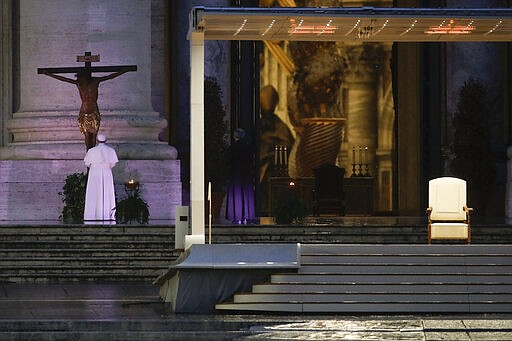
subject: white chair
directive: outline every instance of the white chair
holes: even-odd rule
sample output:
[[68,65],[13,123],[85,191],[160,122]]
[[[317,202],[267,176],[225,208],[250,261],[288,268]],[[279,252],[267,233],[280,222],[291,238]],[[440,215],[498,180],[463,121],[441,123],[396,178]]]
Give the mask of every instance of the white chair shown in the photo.
[[466,206],[466,181],[461,179],[450,177],[441,177],[429,181],[429,207],[427,208],[428,220],[428,243],[431,244],[432,239],[465,239],[469,245],[471,241],[470,216],[470,212],[474,210]]

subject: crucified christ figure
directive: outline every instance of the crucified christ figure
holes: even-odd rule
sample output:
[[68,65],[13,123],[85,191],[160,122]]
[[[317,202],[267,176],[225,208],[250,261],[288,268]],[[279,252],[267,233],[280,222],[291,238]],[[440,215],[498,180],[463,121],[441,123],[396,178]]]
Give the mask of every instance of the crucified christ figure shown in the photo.
[[43,71],[42,73],[55,79],[69,83],[74,84],[78,87],[79,92],[82,102],[78,118],[78,125],[84,137],[87,150],[95,146],[96,142],[96,138],[100,125],[100,114],[97,103],[98,95],[98,90],[99,84],[103,81],[115,78],[131,70],[126,70],[112,73],[106,76],[100,77],[93,77],[91,71],[87,70],[81,70],[76,75],[76,79],[69,78],[47,71]]

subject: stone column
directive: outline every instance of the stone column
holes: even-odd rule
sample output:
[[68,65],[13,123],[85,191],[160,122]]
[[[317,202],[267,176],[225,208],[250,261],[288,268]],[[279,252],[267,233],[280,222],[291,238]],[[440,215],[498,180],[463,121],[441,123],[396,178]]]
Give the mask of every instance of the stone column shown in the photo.
[[[139,70],[100,84],[98,104],[101,115],[100,132],[107,135],[109,144],[115,148],[121,161],[114,170],[118,198],[124,196],[123,183],[131,176],[140,181],[142,186],[142,196],[149,202],[151,218],[162,219],[173,219],[175,205],[181,204],[181,186],[176,148],[158,140],[158,135],[168,124],[151,106],[151,2],[144,0],[51,0],[47,1],[29,0],[19,0],[20,30],[19,35],[20,65],[19,80],[21,92],[19,109],[6,124],[13,141],[0,150],[0,159],[18,161],[3,161],[3,168],[11,174],[9,186],[15,198],[39,191],[38,186],[31,185],[23,189],[14,189],[12,174],[16,174],[20,167],[25,167],[20,160],[26,160],[28,167],[36,167],[31,174],[25,174],[41,185],[39,190],[49,192],[41,197],[50,197],[39,204],[46,205],[51,202],[51,209],[29,209],[25,212],[41,211],[33,219],[55,219],[62,204],[56,192],[61,189],[65,178],[69,173],[86,169],[82,162],[85,152],[83,137],[78,128],[76,121],[81,102],[76,86],[37,73],[37,67],[83,66],[76,62],[76,56],[88,51],[101,56],[101,61],[94,66],[136,64]],[[7,214],[0,213],[1,218],[19,218],[12,211]],[[37,177],[39,173],[52,175],[51,182],[45,177]],[[74,73],[65,75],[74,79]],[[51,201],[56,197],[59,202]],[[35,165],[32,160],[39,160]]]
[[389,211],[393,209],[393,165],[394,143],[394,124],[395,120],[394,109],[394,103],[392,91],[392,79],[390,63],[392,52],[392,44],[381,44],[382,52],[379,68],[380,72],[379,76],[378,107],[378,141],[376,155],[376,165],[375,176],[377,180],[378,192],[376,202],[375,209],[379,211]]
[[[344,151],[343,155],[350,155],[350,159],[347,159],[344,163],[349,166],[353,161],[351,158],[352,153],[346,151],[351,149],[354,145],[358,149],[360,145],[363,148],[368,147],[367,159],[363,163],[369,163],[369,173],[374,176],[374,158],[377,145],[377,95],[375,66],[377,53],[375,44],[366,45],[360,44],[353,45],[349,44],[344,44],[341,48],[341,54],[344,58],[345,64],[344,83],[348,89],[348,109],[346,125],[346,143],[343,147]],[[351,167],[347,167],[347,174],[350,175]],[[355,163],[359,162],[358,155]]]
[[0,147],[8,142],[8,135],[5,126],[5,120],[10,117],[12,110],[12,38],[12,20],[11,16],[12,10],[12,0],[0,0]]

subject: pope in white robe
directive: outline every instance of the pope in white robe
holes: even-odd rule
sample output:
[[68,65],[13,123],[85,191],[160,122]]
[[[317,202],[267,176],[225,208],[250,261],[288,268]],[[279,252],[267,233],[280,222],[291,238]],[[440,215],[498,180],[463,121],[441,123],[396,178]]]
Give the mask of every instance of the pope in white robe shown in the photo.
[[88,180],[86,189],[86,193],[84,215],[84,221],[115,221],[115,210],[116,204],[115,199],[113,177],[111,169],[115,166],[118,161],[117,155],[114,149],[105,144],[106,137],[100,133],[97,137],[98,144],[94,147],[88,150],[84,159],[85,164],[89,169]]

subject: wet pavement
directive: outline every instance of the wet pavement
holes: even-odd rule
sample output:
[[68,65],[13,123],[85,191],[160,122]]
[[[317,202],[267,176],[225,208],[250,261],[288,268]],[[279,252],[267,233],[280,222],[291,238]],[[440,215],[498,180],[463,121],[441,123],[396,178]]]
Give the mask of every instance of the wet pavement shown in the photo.
[[[314,316],[294,315],[231,315],[227,314],[209,315],[178,315],[166,313],[163,305],[158,298],[158,287],[143,283],[110,283],[30,284],[2,283],[0,287],[0,325],[4,331],[0,339],[18,339],[5,337],[8,329],[20,335],[26,328],[32,334],[39,329],[58,330],[63,339],[72,334],[62,334],[64,322],[68,332],[87,328],[90,337],[80,339],[102,339],[112,334],[98,334],[98,338],[93,337],[89,329],[110,329],[114,332],[129,331],[140,334],[123,334],[129,340],[146,335],[148,339],[163,340],[167,339],[264,340],[452,340],[512,340],[512,314],[485,314],[457,316],[449,315],[331,315]],[[53,335],[47,339],[58,339]]]
[[469,317],[459,318],[455,317],[387,316],[369,317],[330,317],[317,319],[313,316],[311,321],[293,323],[268,327],[257,327],[252,330],[260,329],[265,332],[248,339],[264,339],[303,340],[508,340],[512,339],[512,319],[508,317],[500,317],[496,316],[483,319],[479,317]]

